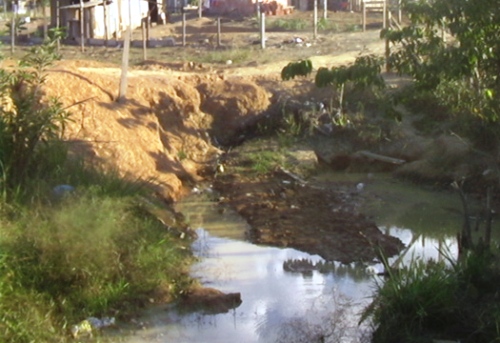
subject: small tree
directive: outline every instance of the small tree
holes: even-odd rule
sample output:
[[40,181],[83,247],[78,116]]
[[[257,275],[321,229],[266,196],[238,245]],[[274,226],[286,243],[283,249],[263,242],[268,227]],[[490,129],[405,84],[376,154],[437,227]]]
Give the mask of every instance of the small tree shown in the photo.
[[4,191],[20,186],[27,177],[33,176],[36,171],[36,163],[37,154],[42,146],[49,144],[52,140],[60,138],[65,122],[68,118],[68,114],[57,99],[52,98],[43,103],[43,95],[41,88],[46,76],[46,69],[58,56],[56,52],[56,42],[51,40],[40,46],[34,47],[20,62],[19,67],[12,70],[0,69],[0,190]]
[[[315,76],[315,85],[318,87],[333,87],[339,94],[339,102],[337,112],[332,119],[336,125],[344,125],[346,122],[343,112],[344,102],[344,88],[347,83],[351,83],[355,89],[362,89],[371,86],[381,88],[385,87],[385,83],[381,75],[382,59],[373,55],[359,56],[352,65],[328,68],[320,67]],[[301,60],[297,62],[292,62],[283,68],[281,74],[282,80],[287,80],[292,79],[298,76],[308,76],[312,71],[313,68],[311,60]]]
[[383,30],[381,36],[402,47],[391,54],[389,62],[398,72],[412,76],[415,80],[418,89],[432,91],[454,112],[473,116],[489,122],[497,122],[500,117],[500,65],[499,61],[500,47],[498,36],[500,29],[500,6],[496,0],[445,0],[415,1],[403,0],[403,8],[408,14],[411,24],[399,30],[387,29]]

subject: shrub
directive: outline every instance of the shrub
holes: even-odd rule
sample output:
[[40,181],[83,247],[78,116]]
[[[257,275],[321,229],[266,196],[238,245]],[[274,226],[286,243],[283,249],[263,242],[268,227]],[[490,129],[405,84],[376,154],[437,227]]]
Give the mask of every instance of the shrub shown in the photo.
[[384,284],[379,284],[374,300],[370,306],[365,309],[362,320],[372,317],[375,328],[372,342],[430,342],[434,339],[451,339],[463,342],[492,342],[500,339],[500,306],[496,300],[500,278],[499,262],[490,254],[472,251],[458,261],[450,264],[417,261],[397,272],[392,272]]

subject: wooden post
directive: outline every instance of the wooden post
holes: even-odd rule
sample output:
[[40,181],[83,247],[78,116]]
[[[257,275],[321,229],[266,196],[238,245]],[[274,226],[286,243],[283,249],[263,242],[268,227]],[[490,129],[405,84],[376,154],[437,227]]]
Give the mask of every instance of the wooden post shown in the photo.
[[[56,27],[59,31],[60,27],[60,1],[58,0],[56,2]],[[57,43],[57,50],[59,53],[60,49],[60,39],[58,34]]]
[[16,12],[14,12],[11,19],[11,54],[13,54],[15,50],[16,31]]
[[221,47],[221,21],[219,16],[217,19],[217,46]]
[[364,33],[366,30],[366,8],[365,3],[363,0],[361,1],[362,5],[362,29]]
[[142,34],[143,56],[143,60],[147,60],[147,39],[146,35],[147,17],[146,18],[142,18],[141,23]]
[[260,23],[260,29],[261,47],[263,49],[265,49],[266,46],[265,41],[265,18],[266,16],[264,12],[261,12]]
[[47,8],[47,0],[42,0],[43,21],[43,36],[45,42],[48,38],[48,27]]
[[[391,70],[391,67],[389,62],[390,52],[390,43],[388,38],[386,38],[385,43],[385,51],[386,67],[386,71],[388,74]],[[385,15],[384,18],[387,22],[388,23],[384,22],[384,27],[390,27],[390,21],[392,16],[390,12],[389,12],[386,19]]]
[[122,57],[122,64],[120,82],[119,91],[118,102],[122,102],[126,100],[127,80],[127,76],[129,56],[130,49],[131,29],[130,24],[127,29],[127,32],[125,37],[123,54]]
[[383,3],[383,27],[384,29],[388,27],[387,22],[387,13],[389,9],[387,5],[387,0],[384,0]]
[[84,11],[83,0],[80,0],[80,37],[81,43],[80,41],[81,47],[81,52],[84,52],[85,48],[84,39],[85,41],[84,34],[84,24],[85,18]]
[[402,15],[401,4],[401,0],[398,0],[398,24],[401,24],[402,22]]
[[109,34],[108,21],[107,4],[106,5],[107,0],[103,0],[103,4],[104,20],[104,26],[105,46],[107,47],[109,43]]
[[323,19],[327,20],[325,19],[327,19],[327,9],[328,5],[327,4],[327,0],[323,0]]
[[317,37],[318,23],[318,0],[313,0],[314,5],[313,20],[313,37],[314,41]]
[[197,0],[199,1],[198,14],[198,15],[200,19],[202,18],[202,14],[203,0]]
[[185,46],[186,46],[186,14],[183,9],[182,12],[182,45]]
[[119,89],[118,102],[123,102],[126,100],[127,80],[127,75],[129,58],[130,48],[130,42],[132,33],[131,28],[131,0],[129,0],[129,21],[126,35],[125,39],[123,52],[122,59],[122,64],[120,82]]

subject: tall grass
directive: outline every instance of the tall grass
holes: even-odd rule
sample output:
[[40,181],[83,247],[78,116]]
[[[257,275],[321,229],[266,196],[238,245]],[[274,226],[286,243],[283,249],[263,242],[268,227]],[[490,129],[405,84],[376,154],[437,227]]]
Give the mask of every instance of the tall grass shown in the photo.
[[[0,293],[10,301],[2,301],[3,313],[17,324],[17,328],[5,328],[8,332],[0,332],[4,342],[30,342],[24,331],[39,331],[30,323],[35,320],[40,322],[40,331],[51,326],[53,333],[64,334],[65,323],[74,323],[88,316],[101,316],[118,315],[143,304],[153,294],[174,297],[190,282],[186,270],[191,259],[188,247],[189,241],[184,241],[170,233],[164,225],[146,210],[132,197],[122,197],[104,196],[90,187],[76,195],[67,195],[56,208],[40,205],[36,208],[17,210],[15,220],[4,223],[0,229],[0,246],[3,262],[0,272],[1,288],[11,289],[10,294]],[[39,312],[45,316],[43,321],[37,317]],[[36,340],[43,342],[43,335]],[[30,307],[29,315],[24,311]]]
[[472,251],[458,261],[451,264],[415,261],[398,272],[391,272],[390,276],[383,284],[379,284],[373,303],[365,310],[362,320],[371,319],[375,326],[373,343],[420,342],[431,342],[436,339],[458,340],[462,342],[495,342],[500,340],[500,305],[498,298],[500,275],[499,260],[491,254]]

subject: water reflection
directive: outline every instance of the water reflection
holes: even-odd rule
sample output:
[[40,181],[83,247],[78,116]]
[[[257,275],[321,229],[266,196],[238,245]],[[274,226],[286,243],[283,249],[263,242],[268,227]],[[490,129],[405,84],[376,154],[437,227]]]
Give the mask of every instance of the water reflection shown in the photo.
[[[224,292],[241,292],[242,304],[228,313],[212,315],[193,314],[181,315],[172,310],[166,312],[165,307],[150,309],[142,320],[147,323],[146,330],[127,338],[125,342],[248,342],[312,342],[322,339],[326,342],[362,342],[366,337],[367,328],[357,327],[360,311],[369,303],[374,287],[374,282],[381,279],[366,272],[366,265],[358,264],[347,265],[335,264],[334,272],[322,273],[316,270],[306,274],[285,272],[282,264],[289,259],[309,259],[313,262],[321,262],[322,258],[291,249],[258,246],[241,241],[213,236],[205,230],[199,229],[199,238],[193,246],[198,255],[203,258],[193,269],[193,276],[198,277],[205,285],[219,289]],[[413,234],[411,230],[394,227],[382,228],[399,238],[410,247],[402,258],[402,263],[408,263],[412,257],[439,259],[438,247],[446,245],[454,255],[458,251],[454,237],[444,238],[440,244],[438,240]],[[379,263],[374,267],[383,269]]]
[[[197,195],[179,205],[177,209],[185,214],[192,227],[204,228],[198,230],[199,238],[192,246],[202,261],[193,267],[193,276],[198,277],[204,285],[229,293],[240,292],[243,303],[239,307],[227,313],[211,315],[205,315],[198,313],[183,315],[165,306],[150,308],[141,319],[146,329],[131,334],[120,341],[129,343],[166,342],[236,342],[240,343],[295,342],[368,342],[367,335],[368,328],[359,328],[357,324],[361,310],[369,303],[377,282],[383,282],[382,278],[370,273],[366,264],[343,265],[335,262],[327,271],[312,270],[306,273],[284,271],[283,265],[285,261],[296,259],[309,259],[313,263],[322,262],[321,258],[297,250],[258,246],[242,241],[247,223],[229,210],[221,214],[216,204],[208,198]],[[388,262],[408,265],[413,258],[441,260],[443,251],[453,258],[459,253],[455,236],[456,228],[461,224],[459,216],[448,217],[449,221],[442,221],[448,208],[455,205],[446,194],[439,194],[436,201],[434,193],[417,193],[411,186],[405,190],[385,179],[378,182],[368,181],[363,191],[368,193],[366,209],[384,232],[400,238],[407,247],[400,256],[391,258]],[[369,266],[376,272],[383,272],[382,263]]]

